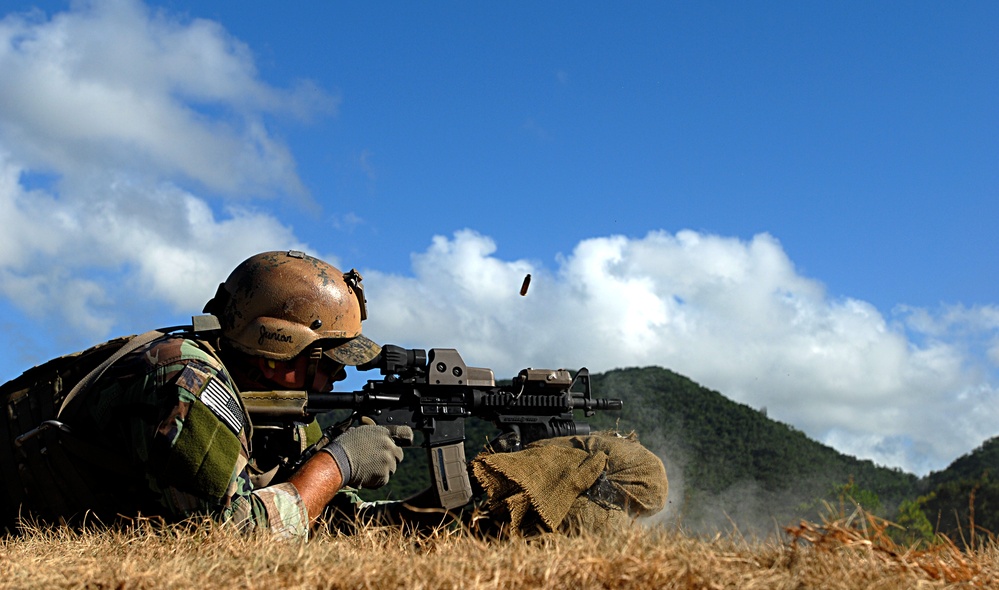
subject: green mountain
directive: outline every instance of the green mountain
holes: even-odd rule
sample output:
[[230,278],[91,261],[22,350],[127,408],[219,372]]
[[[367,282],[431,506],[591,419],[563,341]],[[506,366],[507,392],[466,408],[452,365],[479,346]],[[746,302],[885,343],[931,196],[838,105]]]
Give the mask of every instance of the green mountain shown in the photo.
[[932,530],[946,534],[957,543],[968,544],[973,540],[971,528],[974,524],[975,537],[999,534],[999,436],[988,440],[975,450],[957,459],[944,470],[931,473],[925,480],[925,492],[914,501],[914,508],[919,510]]
[[655,367],[616,370],[592,377],[593,390],[601,396],[618,397],[626,401],[619,420],[619,429],[636,431],[643,443],[663,458],[671,483],[683,485],[683,493],[672,500],[682,504],[672,509],[682,524],[694,530],[730,529],[733,525],[743,532],[766,533],[800,518],[816,518],[825,508],[821,501],[838,502],[842,494],[836,493],[849,486],[855,499],[872,504],[864,508],[890,513],[904,500],[915,496],[921,488],[916,476],[845,455],[806,436],[802,431],[768,418],[764,412],[735,402],[672,371]]
[[[741,534],[765,536],[802,519],[817,520],[830,511],[853,511],[855,502],[874,513],[907,526],[905,539],[928,538],[934,532],[944,532],[957,541],[970,537],[968,528],[973,520],[979,538],[983,531],[999,532],[999,438],[992,439],[939,472],[924,478],[845,455],[812,439],[793,427],[769,418],[765,412],[731,400],[672,371],[656,367],[618,369],[590,376],[594,396],[624,399],[622,411],[604,412],[586,420],[594,430],[615,428],[624,432],[635,431],[644,445],[664,460],[670,485],[670,497],[663,518],[693,532],[709,533],[737,529]],[[367,499],[403,498],[422,489],[431,482],[423,449],[412,449],[388,487],[363,493]],[[498,432],[489,424],[470,419],[466,423],[466,457],[471,458]]]
[[999,436],[988,440],[971,452],[960,457],[944,470],[929,474],[926,479],[930,487],[934,488],[955,481],[967,480],[976,481],[992,479],[999,479],[999,440]]

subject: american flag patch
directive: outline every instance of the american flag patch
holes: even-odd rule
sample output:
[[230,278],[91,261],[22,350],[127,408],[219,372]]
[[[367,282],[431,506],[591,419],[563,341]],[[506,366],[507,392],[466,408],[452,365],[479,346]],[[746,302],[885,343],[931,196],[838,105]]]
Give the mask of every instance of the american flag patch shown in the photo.
[[201,401],[237,435],[244,427],[243,410],[228,388],[223,385],[214,375],[208,381],[200,395]]

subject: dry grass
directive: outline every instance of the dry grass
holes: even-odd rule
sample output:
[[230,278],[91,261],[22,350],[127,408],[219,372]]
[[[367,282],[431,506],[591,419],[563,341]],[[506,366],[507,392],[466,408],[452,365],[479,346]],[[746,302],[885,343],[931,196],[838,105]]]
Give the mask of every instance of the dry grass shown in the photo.
[[991,541],[972,551],[962,551],[947,542],[927,549],[898,547],[883,533],[887,524],[860,513],[839,521],[790,527],[787,542],[752,542],[733,536],[703,540],[672,530],[635,526],[599,536],[568,537],[562,536],[486,541],[458,531],[443,531],[429,537],[406,536],[391,528],[371,528],[353,536],[324,535],[307,542],[271,542],[261,538],[246,538],[209,523],[169,526],[140,522],[125,530],[79,533],[64,529],[28,529],[23,536],[0,540],[0,588],[186,588],[211,586],[249,588],[553,588],[768,588],[884,588],[987,587],[999,584],[999,548]]

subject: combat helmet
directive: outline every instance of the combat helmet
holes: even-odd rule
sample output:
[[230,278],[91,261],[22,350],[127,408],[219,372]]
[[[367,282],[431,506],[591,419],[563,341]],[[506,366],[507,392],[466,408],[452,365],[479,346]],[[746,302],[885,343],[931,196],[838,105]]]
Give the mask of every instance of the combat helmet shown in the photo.
[[321,348],[323,353],[341,364],[354,366],[371,360],[381,351],[379,346],[361,334],[361,322],[367,318],[366,306],[360,274],[355,270],[344,273],[328,263],[298,251],[272,251],[254,255],[239,264],[219,287],[215,297],[206,304],[204,312],[218,316],[224,341],[243,353],[275,360],[288,360],[308,349]]

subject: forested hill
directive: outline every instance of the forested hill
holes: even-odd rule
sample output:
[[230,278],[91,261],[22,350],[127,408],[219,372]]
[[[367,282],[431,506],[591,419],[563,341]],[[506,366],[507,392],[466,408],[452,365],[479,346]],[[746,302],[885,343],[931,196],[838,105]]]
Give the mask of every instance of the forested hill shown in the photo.
[[[670,487],[670,502],[663,516],[699,533],[737,528],[744,533],[768,534],[801,518],[816,519],[828,508],[823,501],[852,510],[852,500],[858,501],[867,509],[889,519],[916,520],[945,532],[957,524],[946,517],[967,519],[969,493],[976,490],[979,521],[985,513],[995,509],[999,531],[999,477],[990,470],[999,465],[999,438],[991,441],[945,470],[924,478],[848,456],[811,439],[795,428],[769,418],[764,412],[733,401],[670,370],[657,367],[619,369],[590,376],[594,397],[622,398],[624,405],[620,412],[601,412],[589,419],[577,414],[577,419],[589,422],[594,429],[614,428],[636,432],[643,444],[665,461]],[[430,483],[424,452],[413,448],[388,486],[365,494],[369,499],[406,497]],[[470,419],[466,425],[466,455],[472,458],[496,432],[492,426]],[[908,512],[899,514],[900,505]]]
[[[821,500],[836,501],[835,491],[852,482],[856,489],[876,493],[880,507],[892,512],[900,501],[916,497],[922,487],[916,476],[841,454],[785,424],[769,419],[763,412],[735,402],[672,371],[656,367],[615,370],[590,377],[595,396],[622,398],[625,403],[619,417],[619,429],[637,431],[643,443],[666,461],[671,487],[672,510],[681,521],[694,528],[725,526],[726,522],[751,530],[792,522],[796,518],[814,515],[822,507]],[[594,425],[610,425],[603,418]]]
[[987,480],[999,480],[999,438],[993,438],[984,442],[981,446],[969,453],[960,457],[944,470],[931,473],[927,478],[931,488],[935,488],[941,485],[955,481],[966,480],[976,481]]
[[973,451],[957,459],[944,470],[932,473],[926,478],[926,490],[913,504],[928,519],[924,526],[929,530],[945,533],[963,543],[973,539],[969,531],[971,524],[975,525],[977,535],[985,531],[992,534],[999,534],[999,438],[991,438]]

